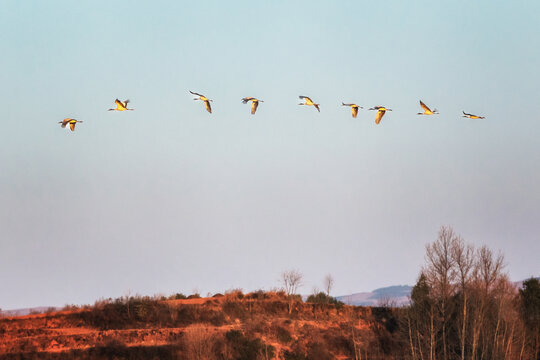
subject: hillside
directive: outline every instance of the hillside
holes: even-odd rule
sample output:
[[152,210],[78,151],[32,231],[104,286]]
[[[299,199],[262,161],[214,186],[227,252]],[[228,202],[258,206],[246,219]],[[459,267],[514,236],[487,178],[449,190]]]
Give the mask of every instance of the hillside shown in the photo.
[[167,300],[143,298],[119,299],[99,302],[92,307],[17,317],[7,317],[0,319],[0,359],[38,358],[43,359],[64,359],[68,358],[91,359],[127,358],[132,359],[283,359],[352,359],[361,352],[363,356],[369,354],[382,356],[392,343],[390,332],[395,331],[396,323],[390,309],[356,307],[339,304],[304,303],[297,298],[290,302],[283,293],[270,293],[258,292],[245,295],[239,292],[209,298]]

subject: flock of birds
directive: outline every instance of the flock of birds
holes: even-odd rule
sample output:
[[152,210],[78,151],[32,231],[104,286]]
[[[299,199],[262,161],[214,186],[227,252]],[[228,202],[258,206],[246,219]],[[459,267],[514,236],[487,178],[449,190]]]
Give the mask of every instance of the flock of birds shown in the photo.
[[[206,109],[209,113],[212,113],[211,104],[212,100],[203,95],[189,90],[190,93],[196,97],[192,100],[199,100],[203,102]],[[378,125],[387,111],[392,111],[392,109],[382,106],[376,106],[368,109],[368,110],[377,110],[375,121]],[[251,114],[255,114],[259,104],[265,101],[252,97],[245,97],[240,100],[245,104],[251,101]],[[107,109],[109,111],[131,111],[135,109],[127,107],[130,100],[121,101],[117,99],[115,99],[116,108]],[[64,120],[59,122],[62,128],[66,128],[68,124],[71,131],[74,131],[76,123],[82,123],[83,121],[70,118],[65,118]],[[300,96],[298,97],[305,102],[297,104],[299,105],[312,106],[320,113],[320,104],[315,103],[309,96]],[[416,115],[434,115],[439,114],[436,108],[432,110],[424,103],[420,100],[420,105],[424,111],[420,113]],[[342,106],[347,106],[351,108],[353,118],[357,117],[359,109],[363,109],[363,107],[353,103],[342,103]],[[474,119],[484,119],[485,117],[463,112],[463,117]]]

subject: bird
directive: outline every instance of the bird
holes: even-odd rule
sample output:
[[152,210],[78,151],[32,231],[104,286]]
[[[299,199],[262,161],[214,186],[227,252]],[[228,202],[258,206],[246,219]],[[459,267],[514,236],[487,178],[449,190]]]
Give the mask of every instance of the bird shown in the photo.
[[194,92],[193,92],[190,90],[189,92],[194,95],[198,96],[198,98],[194,98],[193,100],[200,100],[204,102],[206,110],[210,113],[212,113],[210,102],[214,100],[211,100],[209,99],[205,96],[201,94]]
[[352,111],[352,117],[355,118],[357,117],[358,113],[358,108],[362,109],[364,108],[355,104],[346,104],[342,102],[342,106],[347,106],[351,107]]
[[432,110],[420,100],[420,105],[424,110],[424,112],[422,113],[417,113],[417,115],[431,115],[438,114],[437,108],[432,111]]
[[485,117],[481,116],[474,115],[472,114],[466,113],[463,111],[462,111],[464,115],[461,117],[464,117],[472,119],[485,119]]
[[127,108],[127,104],[131,101],[129,100],[121,101],[118,99],[115,100],[116,108],[112,108],[107,110],[110,111],[120,111],[131,110],[135,110]]
[[371,110],[379,110],[377,111],[376,120],[376,124],[379,124],[386,111],[392,111],[392,109],[387,108],[383,106],[375,106],[375,107],[368,109]]
[[260,102],[264,102],[265,101],[252,97],[246,97],[242,99],[242,102],[245,104],[250,101],[252,101],[251,110],[251,114],[255,114],[256,111]]
[[80,121],[75,119],[70,118],[66,118],[62,121],[61,121],[57,123],[61,124],[61,127],[64,128],[69,124],[70,130],[74,132],[75,128],[76,123],[81,123],[84,121]]
[[298,105],[304,105],[313,106],[320,112],[319,104],[314,103],[309,97],[305,96],[299,96],[300,99],[304,99],[305,101],[305,103],[301,103]]

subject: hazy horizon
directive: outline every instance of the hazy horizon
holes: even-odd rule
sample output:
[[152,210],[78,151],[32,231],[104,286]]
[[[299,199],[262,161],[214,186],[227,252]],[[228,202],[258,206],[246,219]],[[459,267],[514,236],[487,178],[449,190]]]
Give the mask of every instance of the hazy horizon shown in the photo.
[[[302,292],[309,293],[329,272],[335,279],[334,294],[348,294],[393,285],[414,284],[423,263],[424,245],[435,240],[440,226],[449,225],[469,243],[503,252],[512,281],[539,275],[540,191],[540,118],[533,108],[540,97],[540,31],[536,17],[540,4],[483,1],[441,4],[425,1],[372,3],[347,1],[336,4],[320,1],[253,4],[244,1],[192,3],[163,1],[156,5],[140,1],[110,4],[106,1],[37,3],[6,2],[0,3],[0,26],[3,42],[1,101],[0,205],[0,309],[91,303],[97,299],[133,294],[211,293],[239,287],[247,291],[278,287],[281,272],[296,268],[306,276]],[[193,101],[189,89],[213,98],[213,115],[206,112],[200,101]],[[240,99],[250,95],[264,100],[253,117]],[[116,99],[130,99],[133,112],[108,112]],[[85,121],[73,133],[57,124],[66,116]],[[392,108],[376,126],[375,112],[365,110],[378,104]],[[298,94],[308,96],[321,105],[321,112],[299,104]],[[441,113],[435,116],[418,116],[420,99]],[[341,101],[363,106],[355,120]],[[481,121],[462,118],[462,110],[487,117]]]

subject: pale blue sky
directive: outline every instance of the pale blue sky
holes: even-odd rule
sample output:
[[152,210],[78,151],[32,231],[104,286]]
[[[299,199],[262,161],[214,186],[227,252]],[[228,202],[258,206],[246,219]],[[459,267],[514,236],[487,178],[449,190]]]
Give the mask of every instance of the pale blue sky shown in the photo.
[[[423,260],[425,244],[435,239],[440,225],[450,225],[469,242],[504,252],[512,280],[539,274],[540,194],[540,119],[535,108],[540,98],[540,48],[539,3],[534,1],[482,1],[441,2],[277,1],[260,4],[244,1],[177,2],[110,1],[0,1],[0,117],[2,121],[0,161],[0,308],[90,303],[101,297],[116,297],[126,293],[221,292],[236,286],[248,290],[276,288],[281,271],[295,267],[305,274],[304,294],[321,285],[325,273],[332,273],[336,281],[335,296],[389,285],[414,283]],[[361,110],[356,120],[340,102],[355,102],[364,107],[383,105],[393,108],[376,127],[373,112]],[[239,99],[252,95],[265,100],[254,117]],[[419,98],[442,112],[438,117],[417,117]],[[133,112],[107,112],[116,97],[132,101]],[[214,99],[212,116],[187,91],[191,89]],[[308,95],[321,104],[321,113],[298,105],[298,95]],[[66,116],[85,121],[72,133],[56,124]],[[460,117],[462,110],[487,116],[485,120],[471,120]]]

